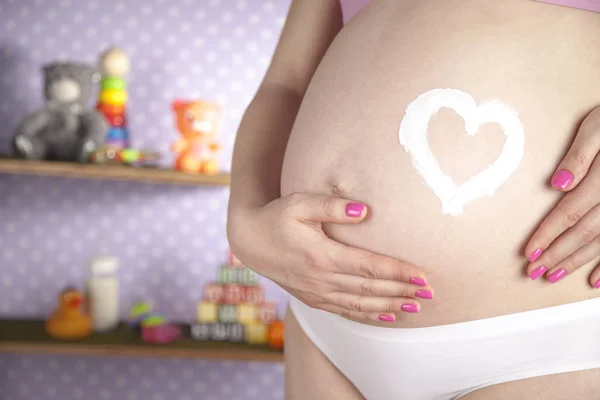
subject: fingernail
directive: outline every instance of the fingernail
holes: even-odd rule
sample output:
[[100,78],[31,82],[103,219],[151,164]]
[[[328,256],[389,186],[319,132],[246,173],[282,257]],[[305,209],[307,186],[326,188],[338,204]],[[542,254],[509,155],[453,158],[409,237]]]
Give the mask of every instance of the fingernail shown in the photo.
[[531,262],[535,262],[541,255],[543,251],[541,248],[538,248],[529,256],[528,260]]
[[540,266],[531,272],[530,277],[533,280],[535,280],[545,273],[547,270],[548,269],[544,266]]
[[386,322],[390,322],[390,323],[395,321],[395,316],[391,315],[381,315],[379,318],[380,321]]
[[564,189],[568,188],[573,181],[574,180],[574,176],[570,171],[566,170],[559,170],[553,177],[551,183],[553,187],[557,188]]
[[430,291],[424,290],[418,290],[415,292],[415,296],[424,299],[432,299],[433,297],[432,293]]
[[599,289],[600,289],[600,279],[598,279],[594,284],[594,288]]
[[418,313],[418,307],[414,304],[408,304],[408,303],[401,306],[401,310],[405,312],[412,313]]
[[365,207],[363,204],[357,203],[348,203],[345,209],[346,216],[351,217],[360,217]]
[[557,282],[566,276],[567,272],[563,269],[559,269],[548,276],[548,280],[552,283],[556,283]]
[[419,286],[426,286],[427,284],[425,280],[421,278],[410,278],[409,281],[409,283]]

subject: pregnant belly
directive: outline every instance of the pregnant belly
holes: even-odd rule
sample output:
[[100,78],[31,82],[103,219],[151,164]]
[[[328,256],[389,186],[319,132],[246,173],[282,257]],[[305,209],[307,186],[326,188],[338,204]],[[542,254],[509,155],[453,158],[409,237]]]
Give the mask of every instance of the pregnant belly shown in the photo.
[[[303,102],[288,144],[282,174],[282,195],[297,192],[328,194],[363,201],[370,207],[367,221],[355,226],[326,225],[327,235],[341,242],[405,260],[424,268],[437,295],[433,301],[424,301],[420,315],[400,315],[395,325],[403,327],[427,326],[464,321],[545,307],[599,296],[586,283],[591,264],[555,286],[544,280],[533,282],[526,277],[523,249],[530,234],[561,197],[548,186],[548,179],[571,142],[582,118],[600,103],[600,79],[597,72],[600,61],[600,16],[592,13],[541,4],[527,0],[488,1],[474,0],[441,2],[430,0],[416,2],[375,0],[338,35],[316,73]],[[513,157],[520,160],[511,174],[510,161],[498,171],[509,176],[492,195],[468,202],[460,212],[444,213],[440,197],[415,166],[414,154],[407,152],[399,141],[399,128],[406,119],[406,107],[423,93],[448,87],[473,98],[476,103],[495,100],[517,113],[523,132],[523,145],[517,144]],[[459,187],[497,159],[506,147],[508,130],[493,122],[480,124],[460,110],[445,107],[423,123],[427,147],[444,173]],[[465,123],[473,125],[474,135],[467,135]],[[410,134],[417,132],[413,125],[407,127]]]

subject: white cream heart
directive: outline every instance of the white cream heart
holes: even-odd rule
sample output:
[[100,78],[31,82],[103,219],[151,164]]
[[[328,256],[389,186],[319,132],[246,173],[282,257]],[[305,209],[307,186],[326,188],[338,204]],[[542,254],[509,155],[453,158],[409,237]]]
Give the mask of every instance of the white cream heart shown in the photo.
[[[413,164],[429,186],[442,202],[442,213],[459,216],[466,204],[481,197],[490,196],[512,175],[522,160],[524,151],[524,129],[516,112],[500,101],[485,102],[478,106],[471,96],[461,91],[453,89],[435,89],[421,95],[408,106],[399,130],[400,143],[411,156]],[[429,120],[443,107],[451,108],[464,119],[467,134],[472,136],[476,134],[480,126],[486,123],[497,123],[503,129],[506,139],[500,156],[488,167],[458,187],[449,176],[444,173],[432,152],[427,141]]]

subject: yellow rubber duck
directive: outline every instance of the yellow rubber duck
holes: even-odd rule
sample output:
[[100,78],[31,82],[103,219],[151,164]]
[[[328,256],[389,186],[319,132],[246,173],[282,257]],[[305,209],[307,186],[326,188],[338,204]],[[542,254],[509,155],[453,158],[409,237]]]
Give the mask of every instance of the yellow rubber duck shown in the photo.
[[64,340],[74,340],[86,338],[92,334],[93,330],[93,324],[92,319],[81,310],[81,306],[83,302],[83,296],[80,291],[69,288],[60,293],[58,307],[54,312],[49,320],[47,320],[45,327],[47,333],[54,338]]

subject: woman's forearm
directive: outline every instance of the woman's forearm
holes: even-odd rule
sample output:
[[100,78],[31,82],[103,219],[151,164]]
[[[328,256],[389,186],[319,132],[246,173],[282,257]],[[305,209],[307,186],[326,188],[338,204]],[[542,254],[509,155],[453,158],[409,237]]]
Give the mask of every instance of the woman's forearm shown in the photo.
[[280,181],[283,158],[290,133],[302,100],[300,93],[282,85],[270,83],[261,86],[245,113],[239,128],[235,144],[232,162],[230,204],[230,211],[240,207],[256,207],[263,206],[280,196]]
[[229,213],[239,208],[264,206],[273,200],[280,197],[281,168],[288,139],[303,97],[315,71],[328,48],[342,27],[342,15],[339,0],[293,0],[279,41],[264,79],[256,95],[244,115],[237,135],[232,162],[232,177]]

